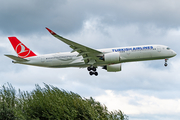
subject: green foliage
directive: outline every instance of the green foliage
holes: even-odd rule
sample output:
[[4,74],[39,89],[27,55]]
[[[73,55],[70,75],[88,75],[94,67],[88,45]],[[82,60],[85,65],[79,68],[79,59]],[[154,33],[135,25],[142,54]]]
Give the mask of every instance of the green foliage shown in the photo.
[[8,85],[9,87],[2,86],[2,89],[0,91],[0,103],[1,101],[0,108],[0,119],[15,119],[14,110],[13,108],[15,108],[15,101],[16,103],[15,96],[15,91],[13,87],[9,84]]
[[10,120],[33,120],[52,120],[56,119],[61,120],[61,119],[66,120],[73,120],[71,119],[78,120],[126,120],[129,118],[119,110],[118,111],[110,112],[108,111],[106,106],[101,104],[93,99],[91,96],[90,99],[83,98],[79,95],[75,93],[71,92],[68,92],[62,89],[63,90],[57,89],[59,88],[52,86],[48,86],[46,83],[44,88],[42,88],[38,85],[36,85],[36,89],[31,92],[21,92],[19,89],[19,94],[17,97],[15,89],[11,86],[13,85],[8,84],[8,88],[3,85],[0,91],[0,120],[5,120],[3,119]]

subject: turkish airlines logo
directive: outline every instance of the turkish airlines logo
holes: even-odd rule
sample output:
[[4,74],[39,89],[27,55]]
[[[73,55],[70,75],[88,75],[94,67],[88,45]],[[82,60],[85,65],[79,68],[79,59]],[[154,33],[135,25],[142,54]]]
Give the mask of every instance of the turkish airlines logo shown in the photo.
[[21,43],[19,43],[16,47],[16,49],[15,49],[19,57],[25,58],[26,57],[30,54],[30,49],[29,49],[26,47]]

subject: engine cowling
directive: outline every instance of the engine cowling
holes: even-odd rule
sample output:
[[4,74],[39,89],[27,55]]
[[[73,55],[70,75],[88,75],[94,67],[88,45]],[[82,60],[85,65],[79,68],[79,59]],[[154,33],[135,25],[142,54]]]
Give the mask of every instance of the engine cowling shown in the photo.
[[110,52],[112,53],[108,53],[104,54],[104,61],[110,63],[119,63],[120,61],[120,52]]
[[117,64],[115,64],[103,66],[103,69],[105,69],[109,72],[116,72],[121,71],[121,63]]

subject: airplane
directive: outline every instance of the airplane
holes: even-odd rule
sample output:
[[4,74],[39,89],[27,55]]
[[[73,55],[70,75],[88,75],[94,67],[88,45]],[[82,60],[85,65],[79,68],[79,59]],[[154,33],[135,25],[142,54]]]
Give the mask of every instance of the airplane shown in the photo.
[[97,67],[101,67],[109,72],[116,72],[121,71],[122,63],[129,62],[152,60],[165,59],[165,63],[164,66],[167,66],[167,60],[172,57],[176,56],[176,52],[171,49],[167,46],[163,45],[144,45],[136,46],[122,47],[103,49],[94,49],[80,44],[67,39],[61,36],[60,36],[48,28],[46,27],[47,30],[55,37],[68,45],[72,50],[71,52],[67,52],[50,54],[41,55],[37,55],[20,41],[15,37],[8,37],[8,38],[12,45],[18,56],[4,54],[8,57],[12,59],[13,59],[12,63],[18,63],[20,64],[36,66],[54,68],[61,68],[72,67],[87,68],[87,71],[88,69],[90,75],[93,75],[98,76]]

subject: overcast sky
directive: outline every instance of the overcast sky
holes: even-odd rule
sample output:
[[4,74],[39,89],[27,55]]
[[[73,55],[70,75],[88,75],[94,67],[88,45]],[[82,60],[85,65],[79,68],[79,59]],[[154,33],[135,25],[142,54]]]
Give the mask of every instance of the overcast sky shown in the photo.
[[[180,59],[179,55],[180,47],[180,1],[174,0],[100,0],[96,1],[90,0],[56,0],[50,1],[46,0],[31,0],[27,1],[17,0],[0,0],[0,70],[1,86],[9,82],[17,89],[32,91],[37,83],[43,87],[43,83],[50,84],[65,90],[74,92],[84,97],[88,98],[91,96],[107,106],[109,110],[115,110],[119,109],[129,116],[129,120],[179,120],[180,116]],[[98,67],[99,77],[90,76],[86,69],[72,68],[55,69],[21,65],[11,63],[12,60],[4,56],[4,54],[11,54],[16,55],[7,37],[11,36],[15,36],[23,42],[27,46],[37,54],[46,54],[50,53],[71,51],[68,45],[58,40],[48,33],[45,27],[48,27],[60,35],[71,40],[95,49],[106,48],[129,46],[151,44],[158,44],[167,45],[177,53],[177,56],[168,60],[168,67],[164,67],[164,60],[126,63],[122,64],[122,72],[109,73]]]

